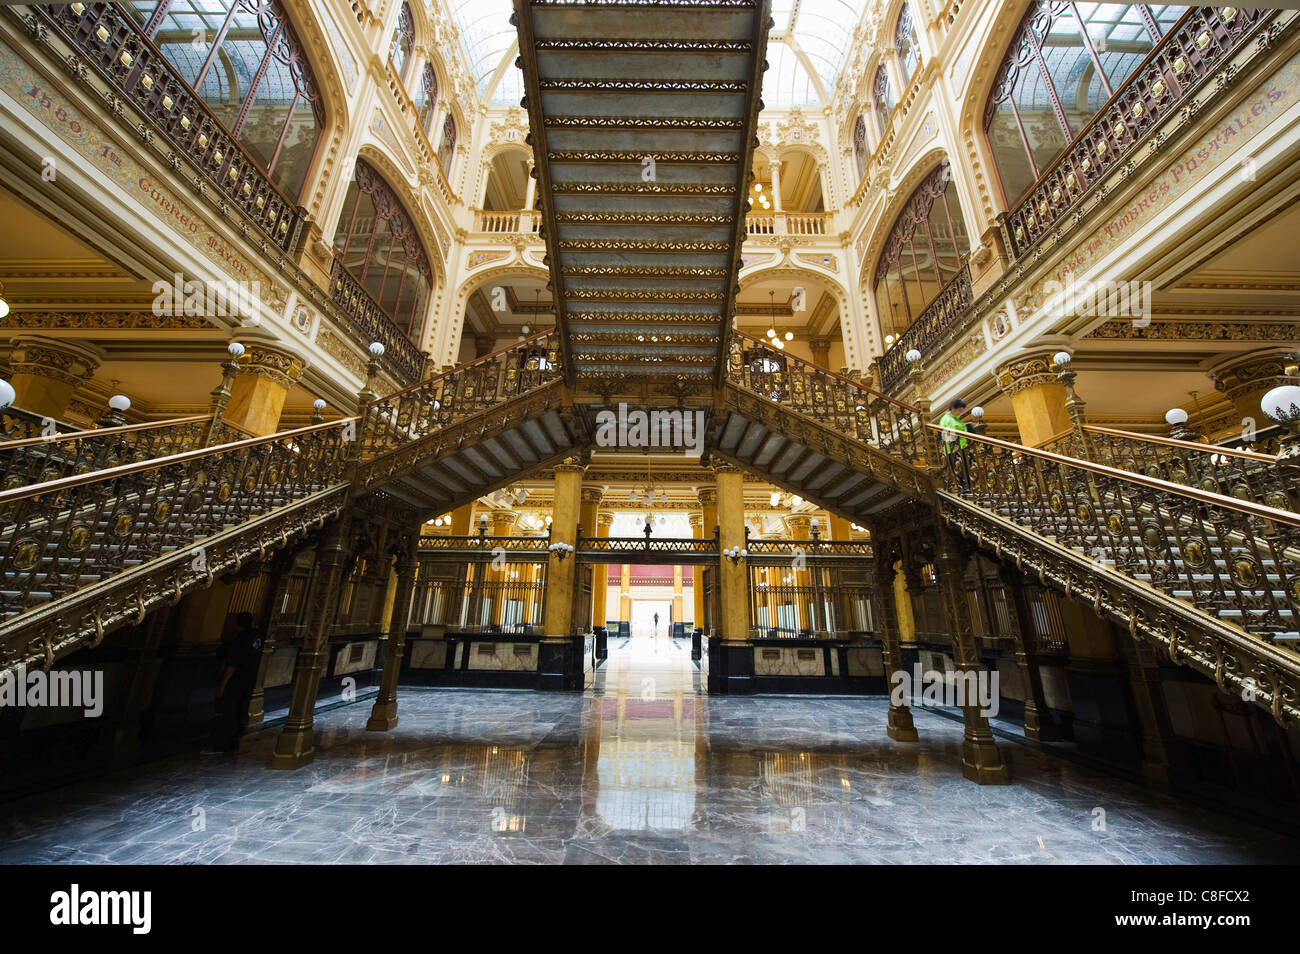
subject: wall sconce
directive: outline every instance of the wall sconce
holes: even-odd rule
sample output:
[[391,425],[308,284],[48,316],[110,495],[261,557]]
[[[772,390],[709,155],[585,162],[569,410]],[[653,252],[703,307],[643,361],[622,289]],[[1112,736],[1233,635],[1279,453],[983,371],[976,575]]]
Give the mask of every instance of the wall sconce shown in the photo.
[[570,544],[559,542],[549,544],[547,549],[561,561],[565,559],[569,553],[574,552],[574,546]]
[[724,555],[728,557],[734,564],[738,564],[741,559],[747,558],[748,554],[748,549],[733,546],[732,548],[723,551]]

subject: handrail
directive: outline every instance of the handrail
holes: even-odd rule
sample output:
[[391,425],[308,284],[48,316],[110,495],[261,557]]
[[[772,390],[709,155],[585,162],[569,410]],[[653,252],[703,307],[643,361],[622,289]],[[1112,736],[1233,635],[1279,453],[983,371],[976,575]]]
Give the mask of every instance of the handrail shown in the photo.
[[764,340],[738,330],[733,330],[732,334],[736,337],[750,341],[764,346],[777,355],[791,359],[816,371],[850,385],[871,395],[913,413],[920,413],[918,408],[882,392],[864,383],[819,366],[814,363],[779,349],[775,349]]
[[97,482],[149,471],[180,463],[185,463],[232,450],[239,450],[322,431],[359,421],[355,416],[257,437],[183,452],[158,458],[126,464],[0,492],[0,506],[16,501],[47,494],[56,493]]
[[460,373],[478,364],[489,361],[521,346],[550,335],[555,330],[551,328],[543,330],[482,356],[476,358],[426,379],[422,380],[396,391],[376,398],[370,402],[369,407],[393,399],[415,390],[429,386],[454,374]]
[[69,440],[117,435],[210,420],[210,414],[102,428],[91,428],[83,430],[56,433],[47,437],[30,438],[0,443],[0,451],[4,450],[46,445]]
[[1119,469],[1081,459],[1055,453],[933,423],[927,421],[925,426],[941,432],[1060,464],[1071,466],[1110,478],[1130,482],[1152,489],[1192,499],[1205,504],[1234,510],[1252,516],[1295,527],[1300,527],[1300,515],[1268,506],[1175,483],[1143,474]]
[[1094,425],[1084,424],[1083,429],[1089,432],[1138,440],[1156,444],[1208,453],[1234,457],[1268,463],[1277,463],[1279,459],[1277,455],[1273,455],[1236,448],[1228,448],[1196,442],[1182,440]]

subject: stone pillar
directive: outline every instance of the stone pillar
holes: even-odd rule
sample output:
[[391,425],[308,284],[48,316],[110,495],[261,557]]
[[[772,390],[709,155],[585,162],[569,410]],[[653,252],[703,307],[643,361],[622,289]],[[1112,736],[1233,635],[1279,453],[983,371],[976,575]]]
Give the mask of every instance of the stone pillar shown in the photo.
[[[703,488],[697,490],[697,498],[701,506],[701,535],[703,539],[712,538],[718,525],[717,498],[716,488]],[[703,615],[702,619],[709,614],[704,606],[703,581],[703,575],[701,571],[697,576],[697,582],[700,586],[701,596],[697,604],[700,608]],[[720,624],[720,620],[712,619],[713,632],[717,635],[717,629]],[[717,604],[715,596],[715,613]]]
[[[889,704],[886,734],[896,741],[917,741],[918,735],[905,695],[893,691],[897,681],[895,674],[904,671],[897,622],[900,606],[896,600],[896,571],[888,557],[881,553],[876,562],[876,584],[873,589],[876,623],[882,648],[883,665]],[[910,621],[910,605],[907,615]]]
[[307,628],[298,654],[289,712],[268,765],[272,769],[295,769],[311,762],[314,757],[314,710],[320,681],[329,656],[327,630],[336,602],[346,556],[344,544],[347,518],[343,517],[334,523],[325,534],[318,547],[318,571],[315,579]]
[[258,342],[247,344],[244,353],[238,360],[230,397],[223,418],[224,423],[253,436],[272,434],[277,430],[285,399],[303,373],[305,366],[300,358],[282,349]]
[[[697,564],[692,567],[694,628],[703,628],[705,616],[703,576],[703,567]],[[704,523],[702,514],[692,514],[688,517],[694,539],[703,539],[704,533]]]
[[683,567],[679,564],[673,566],[673,582],[672,621],[676,623],[684,622]]
[[823,369],[830,370],[829,360],[830,340],[825,338],[811,338],[809,342],[813,363],[818,367]]
[[[721,555],[719,576],[721,615],[720,625],[722,639],[730,641],[746,641],[749,635],[748,568],[745,558],[734,560]],[[744,498],[744,477],[741,470],[726,464],[716,466],[717,510],[721,549],[746,548]]]
[[[951,635],[955,667],[959,679],[968,673],[973,677],[984,673],[980,662],[963,579],[968,556],[962,550],[962,541],[951,532],[941,529],[936,564],[941,578]],[[979,784],[1008,784],[1009,774],[995,742],[986,717],[981,712],[975,689],[974,678],[967,678],[967,690],[962,708],[965,728],[962,764],[964,777]]]
[[[504,568],[496,569],[490,563],[481,565],[484,585],[482,595],[491,599],[491,614],[489,622],[498,625],[503,622],[506,585],[509,571]],[[490,514],[490,535],[496,537],[511,536],[519,515],[513,511],[495,511]]]
[[[609,566],[605,564],[593,564],[592,625],[603,628],[606,624]],[[596,514],[596,536],[600,538],[608,538],[613,521],[613,514],[606,512],[601,512]]]
[[[811,600],[805,602],[801,590],[811,587],[811,572],[807,569],[792,568],[792,577],[794,585],[801,589],[796,591],[795,606],[795,619],[797,629],[801,631],[806,629],[813,633],[820,628],[817,623],[817,608]],[[788,515],[784,519],[787,530],[787,540],[810,540],[811,517],[806,515]]]
[[103,359],[103,353],[92,346],[73,341],[55,339],[37,335],[14,336],[10,354],[11,384],[15,392],[14,406],[40,416],[62,421],[67,413],[74,392],[93,377]]
[[404,653],[404,647],[417,567],[419,531],[417,530],[403,540],[395,565],[395,594],[388,626],[384,665],[379,692],[375,700],[366,728],[372,731],[387,731],[398,725],[397,700],[397,685]]
[[1004,588],[1010,628],[1015,642],[1015,657],[1024,689],[1024,733],[1027,738],[1043,741],[1058,740],[1059,735],[1052,721],[1045,697],[1040,670],[1035,655],[1035,635],[1028,631],[1032,617],[1024,589],[1023,572],[1008,564],[999,564],[999,571]]
[[1067,390],[1053,370],[1049,355],[1043,354],[1019,358],[999,368],[996,373],[997,384],[1002,391],[1010,396],[1013,410],[1022,443],[1030,447],[1040,447],[1071,432],[1072,426],[1067,407]]
[[[573,604],[576,572],[576,552],[551,552],[548,558],[545,601],[543,615],[543,638],[539,650],[538,671],[538,689],[581,689],[582,659],[581,648],[573,640]],[[576,458],[569,458],[554,467],[555,476],[551,532],[551,543],[563,543],[576,547],[584,465]]]
[[480,358],[492,353],[495,349],[497,340],[495,336],[488,334],[479,334],[474,337],[475,354],[475,358]]
[[[572,606],[575,575],[575,554],[569,553],[562,558],[553,552],[548,560],[543,634],[547,640],[569,639],[572,627]],[[579,519],[582,491],[581,482],[585,467],[572,458],[556,466],[551,529],[551,543],[564,543],[576,546],[576,532]]]
[[619,620],[630,624],[631,582],[630,565],[622,563],[621,568],[620,595],[620,613]]
[[771,174],[771,195],[773,207],[773,212],[780,213],[783,211],[780,192],[780,161],[774,158],[769,162],[769,167]]
[[1278,386],[1300,384],[1300,378],[1285,374],[1285,368],[1295,363],[1294,352],[1278,349],[1267,349],[1236,355],[1220,362],[1209,373],[1216,389],[1225,395],[1232,403],[1242,428],[1247,417],[1255,422],[1255,428],[1260,431],[1274,422],[1261,411],[1260,400],[1266,392]]

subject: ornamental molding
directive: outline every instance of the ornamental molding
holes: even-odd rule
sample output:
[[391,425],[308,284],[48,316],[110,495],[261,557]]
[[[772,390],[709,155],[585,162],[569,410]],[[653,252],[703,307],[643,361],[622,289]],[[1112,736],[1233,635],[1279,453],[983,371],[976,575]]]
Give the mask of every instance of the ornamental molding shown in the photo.
[[12,375],[25,374],[57,381],[75,388],[90,380],[104,359],[103,352],[91,345],[34,335],[20,335],[13,339],[9,360]]
[[305,363],[302,358],[282,349],[259,342],[249,342],[244,353],[237,361],[236,376],[250,376],[262,377],[288,390],[292,388],[300,379],[305,369]]
[[1036,387],[1059,383],[1049,356],[1043,354],[1023,357],[1003,365],[996,370],[995,377],[999,389],[1010,397]]

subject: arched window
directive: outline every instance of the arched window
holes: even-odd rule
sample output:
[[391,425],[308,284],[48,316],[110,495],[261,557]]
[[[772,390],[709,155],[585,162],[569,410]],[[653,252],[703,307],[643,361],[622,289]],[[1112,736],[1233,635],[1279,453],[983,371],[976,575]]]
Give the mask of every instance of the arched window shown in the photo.
[[450,179],[456,144],[457,130],[454,116],[449,112],[444,120],[441,143],[438,149],[438,159],[445,176]]
[[1012,204],[1032,186],[1143,61],[1163,35],[1169,32],[1188,8],[1168,5],[1079,4],[1062,2],[1034,2],[1015,34],[997,75],[985,110],[984,127],[1007,201]]
[[909,6],[905,4],[902,8],[896,25],[895,38],[895,51],[899,60],[902,82],[905,87],[911,80],[921,61],[919,41]]
[[428,137],[433,135],[432,125],[436,111],[438,91],[438,83],[436,73],[432,64],[426,63],[423,71],[419,93],[416,99],[419,125]]
[[288,198],[299,199],[324,122],[311,70],[297,37],[277,0],[137,0],[124,5],[143,30],[233,137]]
[[415,36],[413,19],[409,4],[403,3],[400,9],[397,23],[395,27],[389,50],[389,59],[399,79],[404,79],[406,66],[413,52]]
[[886,330],[897,333],[906,329],[960,272],[969,250],[969,241],[948,162],[944,161],[928,174],[909,198],[897,218],[885,243],[875,274],[875,295],[882,323]]
[[375,302],[409,338],[422,331],[420,324],[427,307],[432,286],[432,276],[429,260],[410,217],[388,183],[365,160],[357,159],[353,181],[349,186],[334,243],[336,251],[343,265],[367,291]]
[[883,135],[887,127],[889,119],[895,104],[892,92],[887,69],[882,63],[877,70],[873,86],[873,107],[876,117],[880,134]]
[[853,138],[853,153],[859,180],[865,174],[869,156],[869,152],[866,140],[865,121],[860,113],[854,123]]

